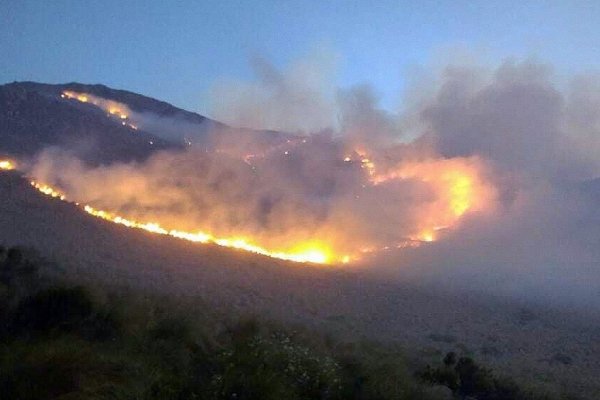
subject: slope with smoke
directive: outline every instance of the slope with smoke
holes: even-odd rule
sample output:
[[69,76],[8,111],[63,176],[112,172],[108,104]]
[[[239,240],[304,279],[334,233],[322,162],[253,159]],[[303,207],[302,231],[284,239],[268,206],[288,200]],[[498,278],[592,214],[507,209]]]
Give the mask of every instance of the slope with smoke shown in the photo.
[[[29,172],[38,180],[57,186],[73,199],[135,219],[189,231],[204,230],[220,237],[241,238],[274,251],[293,252],[316,249],[326,254],[328,263],[352,260],[367,267],[386,266],[400,273],[457,285],[493,287],[503,293],[530,293],[570,300],[597,298],[600,278],[600,238],[598,197],[586,189],[600,173],[600,128],[598,82],[594,77],[577,77],[565,91],[558,88],[548,67],[532,62],[508,62],[495,69],[450,66],[441,73],[434,90],[419,92],[420,85],[413,89],[413,100],[396,116],[378,109],[373,92],[365,86],[332,92],[331,85],[319,86],[327,77],[314,77],[319,68],[295,68],[281,73],[261,61],[262,82],[251,87],[233,84],[217,87],[220,102],[214,113],[222,120],[255,129],[284,129],[295,134],[278,136],[276,141],[256,143],[250,131],[234,136],[225,134],[233,129],[213,125],[211,148],[190,145],[186,150],[158,152],[145,162],[90,168],[75,157],[56,148],[41,153]],[[307,69],[311,79],[303,80],[297,75]],[[138,115],[132,123],[144,125],[144,116]],[[175,120],[168,122],[175,133],[180,125]],[[245,115],[258,116],[244,121]]]

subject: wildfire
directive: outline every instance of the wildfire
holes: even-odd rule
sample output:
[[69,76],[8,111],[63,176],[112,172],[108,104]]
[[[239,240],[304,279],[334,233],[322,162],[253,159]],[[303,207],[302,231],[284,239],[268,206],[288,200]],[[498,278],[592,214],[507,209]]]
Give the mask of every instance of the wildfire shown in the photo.
[[66,196],[53,188],[47,185],[41,184],[37,182],[33,181],[30,181],[30,184],[42,193],[53,198],[58,198],[61,200],[65,200]]
[[[288,251],[273,251],[255,244],[244,238],[219,238],[203,231],[191,232],[163,228],[159,223],[134,221],[106,211],[97,209],[89,205],[81,205],[74,203],[87,213],[95,217],[131,228],[139,229],[156,234],[165,235],[197,243],[210,243],[225,247],[247,251],[279,259],[303,263],[325,264],[340,263],[346,263],[350,261],[350,256],[343,256],[337,259],[329,248],[324,244],[317,241],[299,245]],[[57,190],[47,185],[31,180],[30,184],[42,193],[51,197],[66,201],[66,196]]]
[[[372,252],[414,247],[439,240],[445,231],[455,228],[461,217],[468,212],[484,210],[492,204],[495,196],[494,188],[482,179],[483,162],[475,157],[410,159],[402,159],[394,161],[377,153],[372,154],[363,148],[355,148],[341,157],[353,171],[359,171],[358,182],[367,195],[372,195],[367,191],[381,185],[392,185],[399,181],[406,181],[416,188],[414,203],[399,204],[401,211],[406,207],[413,207],[414,213],[403,219],[402,213],[395,215],[394,204],[386,205],[389,214],[398,224],[398,230],[384,236],[368,235],[357,245],[346,232],[329,228],[318,231],[323,240],[307,240],[306,238],[317,234],[309,232],[297,235],[295,243],[291,234],[282,243],[277,236],[247,233],[237,236],[240,231],[223,231],[228,237],[220,237],[204,231],[186,231],[164,227],[158,222],[142,222],[86,205],[75,204],[88,214],[127,227],[198,243],[207,243],[251,252],[284,260],[320,264],[350,263]],[[131,113],[126,105],[84,93],[64,91],[60,97],[94,105],[106,112],[108,117],[125,126],[138,130],[129,120]],[[252,154],[239,155],[254,171],[259,160],[266,159],[271,155],[291,156],[297,145],[308,143],[306,138],[298,137]],[[64,194],[45,184],[31,181],[31,185],[47,196],[65,200]],[[15,169],[14,163],[8,160],[0,160],[0,170]],[[360,190],[352,194],[358,206],[363,207],[363,196]],[[396,186],[382,187],[382,193],[389,189],[394,192]],[[153,215],[149,219],[162,219]],[[112,208],[106,204],[102,207]]]
[[15,163],[10,160],[0,160],[0,170],[8,171],[9,170],[14,170],[15,168]]
[[138,129],[134,125],[124,122],[129,119],[129,114],[130,112],[126,106],[117,102],[116,102],[98,97],[89,94],[70,91],[63,91],[60,98],[67,99],[72,99],[80,102],[93,104],[106,112],[108,116],[113,116],[119,120],[122,120],[122,125],[127,125],[134,129]]
[[412,239],[427,242],[435,241],[438,232],[454,225],[462,215],[469,211],[480,211],[491,204],[495,194],[493,187],[485,183],[480,175],[481,165],[479,158],[457,158],[453,159],[441,159],[404,163],[383,174],[370,176],[373,185],[380,185],[392,180],[401,179],[409,179],[421,181],[431,185],[436,193],[436,200],[430,203],[428,215],[421,224],[420,230]]
[[130,122],[131,121],[130,116],[131,112],[126,105],[120,103],[94,96],[90,94],[73,92],[74,91],[63,91],[60,98],[67,99],[72,99],[84,103],[90,103],[100,108],[106,112],[108,117],[112,117],[121,122],[121,125],[126,126],[135,131],[138,131],[138,126]]

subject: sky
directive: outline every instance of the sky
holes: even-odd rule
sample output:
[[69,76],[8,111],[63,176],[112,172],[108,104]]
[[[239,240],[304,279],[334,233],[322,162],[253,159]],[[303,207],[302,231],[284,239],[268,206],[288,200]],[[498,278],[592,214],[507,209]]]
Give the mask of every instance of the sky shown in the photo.
[[218,1],[56,1],[2,0],[0,4],[0,83],[29,80],[53,83],[72,82],[99,83],[148,95],[200,113],[209,113],[208,96],[215,83],[225,80],[253,80],[253,70],[249,59],[257,55],[268,60],[277,68],[283,68],[313,52],[326,52],[335,56],[335,85],[344,88],[366,83],[372,86],[383,108],[392,111],[399,107],[410,72],[444,59],[457,59],[468,53],[489,62],[498,62],[508,57],[532,58],[551,64],[559,75],[600,69],[600,1],[565,1],[418,1],[271,1],[265,0],[243,1],[222,0]]

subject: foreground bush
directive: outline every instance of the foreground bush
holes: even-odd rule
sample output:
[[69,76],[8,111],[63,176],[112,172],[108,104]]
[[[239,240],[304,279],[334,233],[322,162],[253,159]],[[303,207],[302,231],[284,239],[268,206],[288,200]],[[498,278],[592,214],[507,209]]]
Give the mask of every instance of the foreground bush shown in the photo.
[[392,347],[363,342],[341,344],[298,328],[291,329],[250,317],[230,324],[227,315],[209,319],[195,303],[193,316],[188,310],[169,305],[163,298],[138,302],[135,296],[118,295],[113,301],[108,293],[93,293],[85,288],[54,281],[43,281],[39,276],[36,265],[22,249],[0,249],[1,304],[0,379],[0,396],[1,400],[90,399],[166,399],[307,400],[312,399],[335,400],[440,400],[452,397],[492,400],[528,399],[516,385],[496,378],[491,371],[478,365],[471,359],[450,354],[438,368],[429,367],[420,373],[418,380],[405,363],[400,351]]

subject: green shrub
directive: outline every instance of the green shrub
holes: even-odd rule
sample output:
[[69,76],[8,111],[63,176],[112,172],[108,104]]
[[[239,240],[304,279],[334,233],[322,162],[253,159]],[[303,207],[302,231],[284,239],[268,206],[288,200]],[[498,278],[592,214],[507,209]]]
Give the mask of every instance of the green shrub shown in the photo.
[[224,399],[329,399],[338,398],[341,388],[341,379],[339,366],[334,359],[325,354],[321,354],[306,346],[294,341],[293,337],[281,331],[275,331],[268,335],[252,334],[258,330],[255,323],[247,322],[232,333],[232,340],[229,346],[219,351],[216,361],[217,370],[211,380],[213,398]]
[[0,248],[0,298],[0,398],[4,400],[55,399],[194,399],[379,400],[420,400],[447,399],[451,396],[484,400],[528,400],[544,398],[526,392],[509,380],[501,379],[469,358],[449,352],[437,368],[428,367],[419,373],[420,380],[415,378],[397,347],[366,342],[339,344],[334,340],[298,328],[294,330],[255,318],[246,318],[226,329],[222,329],[226,315],[213,320],[194,303],[195,314],[191,314],[188,307],[171,304],[168,299],[124,294],[95,297],[81,287],[49,286],[50,281],[40,284],[36,264],[20,249]]

